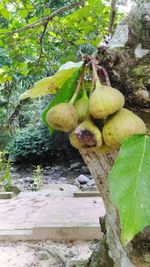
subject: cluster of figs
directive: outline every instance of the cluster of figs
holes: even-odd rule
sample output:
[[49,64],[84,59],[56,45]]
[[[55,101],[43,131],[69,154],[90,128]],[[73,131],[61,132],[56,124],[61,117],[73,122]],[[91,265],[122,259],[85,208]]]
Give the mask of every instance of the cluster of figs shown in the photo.
[[74,96],[69,103],[62,103],[58,104],[53,107],[47,112],[46,119],[48,124],[53,128],[62,131],[66,132],[70,132],[69,138],[71,145],[78,149],[95,150],[101,153],[109,153],[114,149],[120,146],[120,145],[124,139],[134,134],[146,134],[146,128],[145,124],[142,119],[135,114],[131,111],[123,107],[125,103],[124,95],[118,90],[110,86],[101,84],[100,80],[96,79],[94,89],[91,93],[89,97],[85,89],[82,91],[82,95],[80,99],[74,101]]

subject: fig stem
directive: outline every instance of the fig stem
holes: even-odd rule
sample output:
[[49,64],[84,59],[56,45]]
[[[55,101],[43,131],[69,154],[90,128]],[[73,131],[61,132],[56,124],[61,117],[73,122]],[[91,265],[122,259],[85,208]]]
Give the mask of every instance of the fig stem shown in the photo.
[[97,66],[94,60],[91,60],[93,73],[94,81],[96,84],[97,85],[101,85],[101,84],[97,71]]
[[77,86],[73,95],[70,101],[69,102],[70,104],[74,104],[75,101],[78,95],[82,81],[84,78],[85,64],[85,62],[83,65],[81,74],[77,84]]
[[82,88],[83,92],[86,92],[85,83],[84,82],[84,78],[83,76],[82,83]]
[[93,91],[94,91],[95,83],[94,75],[92,75],[92,79],[90,91],[90,97]]
[[105,68],[101,66],[98,66],[98,69],[101,70],[102,70],[103,74],[104,74],[107,86],[110,86],[111,88],[111,85],[110,81],[109,76]]

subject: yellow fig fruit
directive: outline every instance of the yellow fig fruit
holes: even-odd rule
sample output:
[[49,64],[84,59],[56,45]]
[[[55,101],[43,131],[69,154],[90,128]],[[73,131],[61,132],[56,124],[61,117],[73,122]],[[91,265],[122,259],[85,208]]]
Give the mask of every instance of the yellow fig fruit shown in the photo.
[[89,148],[100,147],[102,144],[102,135],[100,131],[89,118],[83,122],[77,126],[77,127],[70,135],[70,142],[72,145],[73,146],[78,149],[85,148]]
[[106,117],[109,115],[114,113],[119,110],[124,106],[125,100],[123,94],[118,90],[112,87],[98,84],[96,88],[91,95],[89,103],[89,111],[92,116],[96,119],[101,119]]
[[78,116],[78,122],[81,122],[85,120],[88,113],[89,103],[89,99],[85,90],[83,93],[83,95],[80,99],[75,102],[74,106],[77,112]]
[[105,144],[111,147],[117,147],[121,144],[124,139],[134,134],[145,134],[146,132],[146,128],[145,124],[141,118],[136,115],[132,112],[127,109],[124,108],[107,118],[102,131],[103,137]]
[[46,119],[49,126],[55,129],[60,130],[66,132],[68,132],[74,129],[77,125],[78,118],[77,115],[76,111],[73,105],[69,103],[61,103],[59,104],[58,104],[53,107],[47,112]]

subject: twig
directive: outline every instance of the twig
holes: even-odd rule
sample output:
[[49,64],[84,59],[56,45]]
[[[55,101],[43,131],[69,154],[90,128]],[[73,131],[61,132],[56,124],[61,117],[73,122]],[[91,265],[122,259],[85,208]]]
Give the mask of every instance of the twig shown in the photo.
[[91,95],[94,90],[95,84],[95,80],[94,75],[92,75],[92,79],[90,91],[90,97]]
[[104,67],[100,66],[97,67],[99,68],[97,69],[102,70],[103,74],[104,74],[107,86],[110,86],[111,88],[111,85],[108,73],[107,72]]
[[43,41],[44,37],[48,24],[49,21],[46,21],[44,27],[44,28],[39,41],[40,45],[42,46]]
[[43,42],[45,33],[48,25],[49,21],[46,21],[44,27],[43,31],[40,38],[39,43],[41,48],[40,49],[40,55],[37,62],[36,67],[37,68],[40,62],[41,56],[42,58],[43,50]]
[[56,15],[60,14],[65,11],[69,10],[73,8],[84,4],[85,0],[81,0],[81,1],[74,3],[71,4],[67,6],[63,7],[59,9],[58,9],[48,16],[44,17],[43,18],[38,20],[33,23],[29,24],[26,26],[22,28],[14,30],[15,31],[3,32],[5,33],[0,33],[0,35],[11,35],[15,33],[19,33],[27,30],[32,28],[39,27],[40,24],[41,26],[46,22],[48,22],[53,19]]
[[57,24],[56,23],[54,24],[58,32],[61,36],[66,46],[67,45],[68,47],[68,45],[72,45],[72,43],[67,40],[63,35]]
[[96,84],[96,82],[100,83],[100,81],[99,77],[97,73],[97,65],[94,60],[91,60],[93,73],[93,77],[95,81]]
[[108,28],[108,32],[111,33],[112,33],[114,23],[116,12],[116,0],[112,0],[111,3],[111,8],[110,19]]
[[14,118],[18,116],[21,108],[21,104],[19,102],[18,105],[16,107],[14,111],[8,119],[7,121],[8,125],[11,125],[13,122],[14,119],[16,119]]

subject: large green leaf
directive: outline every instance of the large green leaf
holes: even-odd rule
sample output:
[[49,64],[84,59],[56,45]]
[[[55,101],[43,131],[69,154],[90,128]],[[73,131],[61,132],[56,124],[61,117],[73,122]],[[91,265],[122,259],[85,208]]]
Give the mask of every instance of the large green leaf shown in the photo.
[[81,73],[81,68],[73,74],[60,89],[57,93],[55,97],[54,98],[45,109],[42,114],[42,119],[45,124],[46,124],[52,134],[53,130],[47,123],[46,119],[46,115],[49,110],[50,109],[57,104],[64,102],[69,102],[74,92],[77,85],[78,80],[79,76]]
[[61,66],[59,69],[53,76],[44,78],[41,80],[35,83],[34,86],[21,95],[20,100],[22,100],[30,97],[31,98],[39,97],[44,95],[51,94],[55,94],[74,74],[78,72],[79,69],[79,67],[80,69],[83,63],[82,61],[77,63],[69,62],[68,62]]
[[112,198],[112,200],[118,209],[122,225],[122,242],[124,245],[131,241],[135,235],[144,229],[148,225],[150,225],[150,137],[141,135],[136,135],[127,139],[123,144],[120,150],[118,157],[112,170],[109,176],[110,189]]

